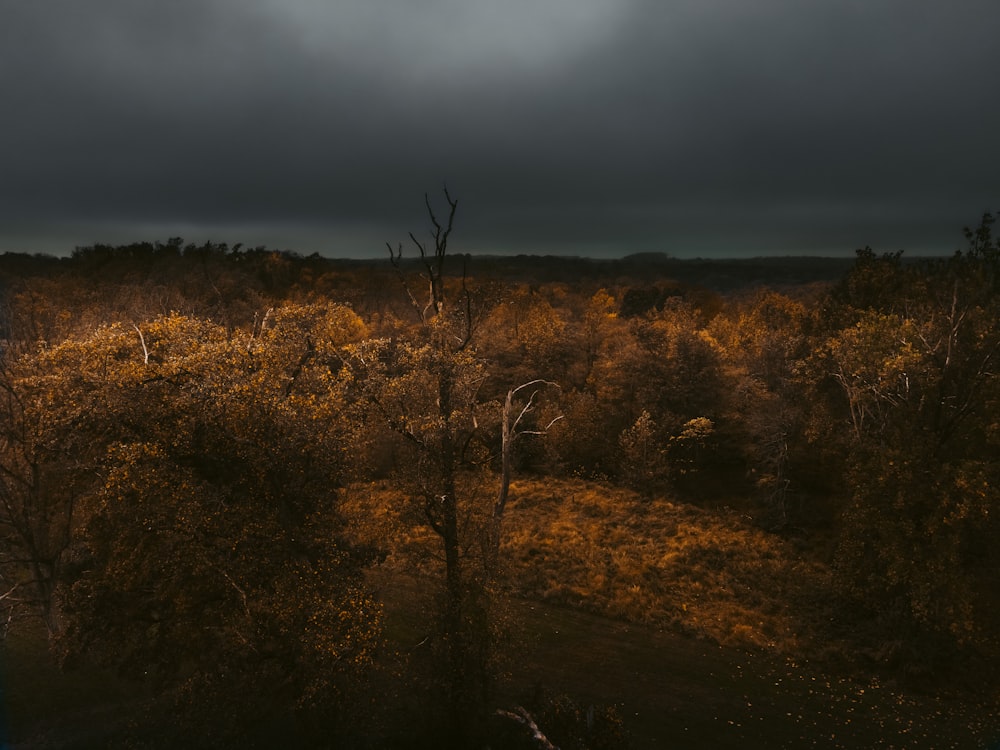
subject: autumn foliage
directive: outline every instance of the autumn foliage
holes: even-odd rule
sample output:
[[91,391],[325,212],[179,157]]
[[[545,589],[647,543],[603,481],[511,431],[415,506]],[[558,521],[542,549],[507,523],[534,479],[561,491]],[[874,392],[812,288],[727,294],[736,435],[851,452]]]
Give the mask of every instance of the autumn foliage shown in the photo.
[[[83,248],[67,259],[3,258],[3,350],[0,377],[0,606],[9,629],[39,617],[66,667],[98,663],[157,688],[149,712],[130,736],[138,744],[197,737],[203,746],[350,741],[363,735],[444,737],[455,747],[495,724],[496,683],[510,654],[508,600],[524,597],[672,630],[724,644],[919,676],[974,662],[990,674],[1000,657],[998,506],[1000,430],[998,245],[988,215],[952,258],[914,261],[865,249],[845,277],[834,283],[716,291],[672,280],[661,262],[653,279],[608,272],[539,281],[537,269],[478,274],[477,259],[447,258],[428,245],[411,261],[390,247],[393,264],[342,263],[258,249],[162,244]],[[385,631],[382,593],[416,586],[439,604],[428,622],[426,652],[408,653]],[[419,687],[394,719],[377,707],[377,693],[394,678]],[[513,413],[523,437],[504,450],[503,435]],[[434,219],[438,251],[452,227]]]

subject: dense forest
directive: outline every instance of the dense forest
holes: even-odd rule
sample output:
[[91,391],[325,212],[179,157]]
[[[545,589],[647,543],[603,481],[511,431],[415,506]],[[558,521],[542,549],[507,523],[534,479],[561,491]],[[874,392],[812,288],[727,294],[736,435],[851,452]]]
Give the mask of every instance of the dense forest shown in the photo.
[[20,747],[490,747],[494,748],[755,747],[987,747],[1000,738],[1000,326],[1000,247],[988,213],[952,257],[923,260],[859,249],[854,260],[681,261],[655,254],[616,260],[469,257],[449,251],[457,204],[447,196],[444,211],[429,210],[430,230],[389,248],[383,261],[352,261],[184,240],[79,248],[67,258],[12,255],[0,257],[0,621],[4,626],[6,739]]

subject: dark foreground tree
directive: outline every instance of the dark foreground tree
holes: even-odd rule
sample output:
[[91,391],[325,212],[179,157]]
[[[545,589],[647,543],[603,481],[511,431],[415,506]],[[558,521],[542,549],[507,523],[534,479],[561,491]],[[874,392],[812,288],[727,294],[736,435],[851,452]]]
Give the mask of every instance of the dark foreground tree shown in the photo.
[[[345,731],[344,716],[379,643],[380,608],[366,591],[361,575],[367,556],[342,537],[334,493],[347,474],[354,421],[346,417],[326,356],[365,331],[356,315],[338,306],[297,306],[272,311],[255,331],[236,335],[208,321],[172,316],[131,327],[111,326],[80,342],[68,342],[39,355],[53,386],[54,409],[73,409],[76,430],[104,449],[98,485],[90,489],[67,571],[60,646],[68,663],[90,658],[159,686],[162,724],[149,717],[155,731],[136,739],[152,744],[210,747],[314,743]],[[86,413],[75,406],[88,397]]]
[[[963,645],[996,651],[1000,643],[1000,609],[996,584],[1000,569],[1000,547],[995,542],[1000,529],[1000,380],[997,375],[1000,356],[1000,246],[990,235],[991,216],[987,216],[978,230],[968,232],[970,247],[947,260],[902,265],[897,255],[879,260],[866,251],[840,290],[835,318],[848,323],[831,335],[818,359],[835,394],[849,495],[842,517],[842,539],[837,563],[843,585],[888,624],[899,641],[886,651],[914,661],[948,655],[933,645]],[[824,433],[837,445],[833,421]],[[820,379],[816,393],[825,393]]]
[[41,365],[37,356],[12,357],[9,351],[0,371],[0,608],[2,629],[21,619],[40,617],[52,638],[61,632],[58,590],[80,515],[82,497],[95,485],[94,469],[99,456],[90,439],[78,433],[76,426],[79,410],[92,406],[91,394],[80,394],[80,402],[61,402],[61,386]]
[[[444,565],[439,628],[433,643],[446,712],[444,745],[458,748],[483,739],[493,687],[499,624],[496,615],[500,535],[511,471],[511,450],[519,435],[545,432],[547,425],[535,422],[535,405],[550,384],[538,380],[510,390],[504,407],[481,396],[488,376],[485,361],[477,354],[474,343],[478,320],[478,301],[463,276],[450,290],[444,270],[457,204],[445,190],[449,218],[440,222],[428,199],[433,247],[410,235],[417,248],[426,298],[420,299],[403,273],[400,249],[389,248],[419,323],[408,340],[370,340],[345,348],[344,363],[360,395],[383,424],[403,442],[403,454],[394,475],[425,522],[439,538]],[[488,435],[500,431],[500,478],[493,473],[494,448]]]
[[421,301],[403,276],[401,263],[402,249],[389,248],[393,265],[397,268],[420,324],[411,340],[369,340],[345,349],[345,362],[363,398],[387,427],[401,438],[409,455],[394,473],[441,542],[444,561],[444,587],[438,639],[432,645],[440,649],[439,661],[450,746],[463,747],[481,719],[489,689],[490,638],[480,625],[489,622],[485,592],[475,583],[463,545],[462,525],[470,514],[479,514],[481,471],[487,457],[475,439],[480,419],[479,392],[486,378],[485,366],[472,349],[473,324],[470,291],[464,286],[456,309],[451,308],[446,294],[444,269],[457,203],[446,193],[449,211],[445,225],[439,221],[427,199],[427,207],[433,227],[433,249],[410,234],[418,250],[427,297]]

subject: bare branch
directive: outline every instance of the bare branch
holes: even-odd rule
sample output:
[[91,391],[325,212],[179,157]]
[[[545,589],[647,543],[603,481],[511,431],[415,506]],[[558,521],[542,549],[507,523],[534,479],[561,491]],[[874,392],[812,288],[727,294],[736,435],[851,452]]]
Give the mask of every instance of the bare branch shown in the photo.
[[144,357],[144,365],[148,365],[150,356],[149,351],[146,344],[144,336],[137,324],[133,324],[133,328],[138,333]]
[[533,410],[534,406],[534,400],[538,392],[537,390],[531,394],[518,415],[514,420],[510,428],[511,435],[516,434],[517,428],[524,416]]
[[[413,306],[420,316],[422,323],[426,324],[428,320],[428,312],[433,310],[435,315],[439,316],[443,313],[444,303],[443,270],[446,256],[448,238],[452,230],[458,203],[453,200],[445,187],[445,196],[449,206],[447,225],[443,226],[434,211],[428,194],[424,194],[425,204],[433,229],[434,248],[432,255],[428,245],[420,241],[413,232],[409,232],[409,237],[417,248],[422,263],[426,272],[423,277],[428,282],[428,295],[427,302],[422,308],[417,302],[404,280],[404,287]],[[402,245],[395,251],[389,243],[390,260],[402,279],[400,263],[402,255]]]
[[[420,320],[421,324],[426,323],[426,308],[422,308],[414,296],[410,287],[406,280],[401,268],[402,250],[402,243],[394,250],[391,244],[387,242],[386,245],[389,250],[391,264],[396,271],[398,277],[403,288],[406,293],[412,307]],[[423,250],[421,247],[421,253],[423,256]]]
[[473,332],[472,296],[468,288],[467,279],[468,264],[467,258],[463,258],[462,288],[462,292],[464,304],[464,314],[465,330],[462,337],[459,340],[459,350],[464,350],[472,340]]
[[254,318],[251,329],[251,334],[246,347],[247,351],[250,351],[253,341],[262,335],[268,321],[273,311],[273,307],[269,307],[265,312],[258,325],[259,312],[255,311]]
[[537,385],[548,385],[560,389],[560,386],[554,382],[539,378],[526,382],[515,388],[511,389],[510,393],[515,395],[524,389]]
[[[511,475],[512,447],[518,437],[524,434],[545,435],[550,427],[562,418],[562,414],[556,417],[542,430],[526,430],[518,428],[524,416],[534,409],[536,398],[542,386],[549,386],[559,389],[558,384],[542,379],[534,379],[509,390],[503,408],[501,428],[501,476],[500,487],[493,511],[493,519],[496,526],[492,543],[495,548],[499,545],[499,524],[503,516],[508,498]],[[515,396],[523,390],[532,387],[536,387],[520,410],[516,418],[512,419]]]
[[247,592],[223,569],[217,565],[210,565],[221,574],[235,591],[239,594],[244,612],[248,618],[252,619],[252,615],[249,606]]
[[533,718],[527,710],[520,706],[516,706],[513,711],[509,711],[502,709],[497,709],[496,714],[503,717],[511,720],[526,727],[531,733],[531,738],[539,749],[544,750],[559,750],[556,746],[552,744],[537,725]]
[[518,432],[518,435],[546,435],[551,427],[557,422],[565,418],[564,415],[559,415],[552,419],[542,430],[522,430]]
[[424,196],[425,200],[425,204],[432,223],[435,229],[435,237],[438,237],[442,231],[441,225],[439,223],[430,202],[428,193],[425,192]]
[[9,598],[21,587],[22,583],[15,583],[9,590],[0,595],[0,601],[5,600]]

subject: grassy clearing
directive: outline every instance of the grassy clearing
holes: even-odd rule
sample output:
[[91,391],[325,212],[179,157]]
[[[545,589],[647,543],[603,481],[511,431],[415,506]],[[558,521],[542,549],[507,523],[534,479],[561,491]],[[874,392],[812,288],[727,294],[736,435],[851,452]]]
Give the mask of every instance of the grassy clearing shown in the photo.
[[734,514],[721,514],[661,499],[647,500],[631,492],[580,481],[514,483],[506,530],[506,556],[513,585],[525,596],[583,607],[591,611],[637,623],[674,629],[730,646],[767,648],[794,654],[812,639],[817,623],[803,617],[803,604],[811,608],[830,591],[829,572],[819,563],[801,558],[788,543],[749,526]]
[[[932,686],[919,692],[868,672],[844,654],[854,645],[831,640],[829,620],[836,615],[829,570],[789,542],[756,529],[734,513],[704,510],[586,481],[515,481],[504,528],[504,556],[511,593],[509,619],[513,629],[503,698],[514,702],[538,684],[586,703],[617,704],[638,748],[990,748],[1000,737],[997,697]],[[351,492],[348,507],[361,532],[389,547],[389,557],[373,577],[385,601],[390,641],[405,649],[426,636],[431,605],[427,592],[438,584],[441,565],[433,556],[439,541],[422,527],[403,522],[407,502],[381,485]]]
[[[584,481],[550,479],[512,482],[503,535],[503,556],[508,584],[517,595],[549,603],[564,604],[639,624],[671,629],[728,646],[763,648],[798,655],[815,643],[831,601],[829,571],[817,561],[806,559],[789,543],[750,526],[734,513],[711,511],[662,499],[647,500],[630,491]],[[388,566],[404,571],[423,570],[429,576],[437,572],[433,557],[438,542],[424,525],[406,524],[407,501],[377,484],[346,493],[348,511],[357,521],[355,534],[389,548]]]

